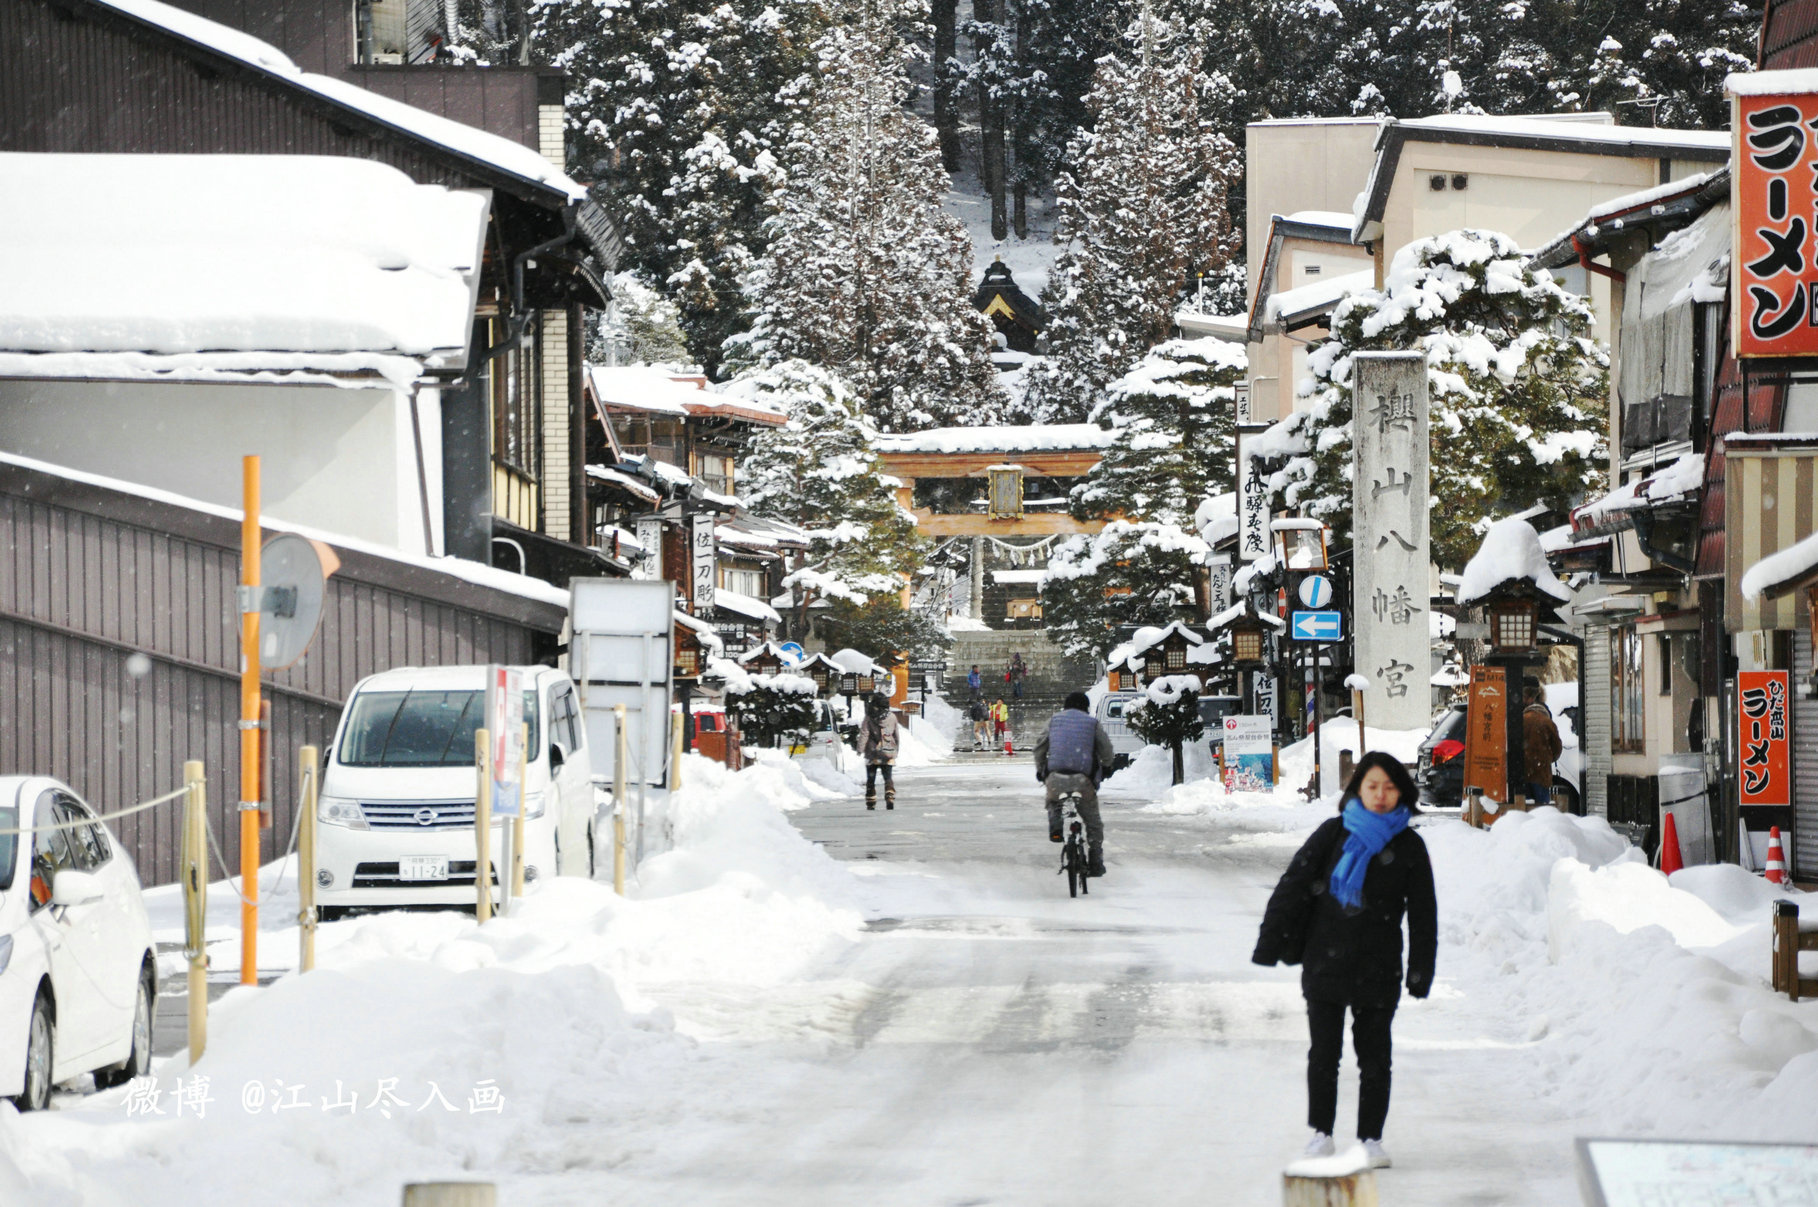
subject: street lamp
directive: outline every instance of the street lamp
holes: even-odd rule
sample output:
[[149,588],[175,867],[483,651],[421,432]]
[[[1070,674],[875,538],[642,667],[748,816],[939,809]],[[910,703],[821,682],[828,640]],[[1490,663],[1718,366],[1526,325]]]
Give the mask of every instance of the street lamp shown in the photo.
[[1275,538],[1277,557],[1284,568],[1296,572],[1323,572],[1328,568],[1327,527],[1318,520],[1306,518],[1284,518],[1274,520],[1271,525]]
[[1264,631],[1260,623],[1240,619],[1231,625],[1233,662],[1242,666],[1258,666],[1264,661]]
[[1493,652],[1500,654],[1522,654],[1534,651],[1536,647],[1537,619],[1537,605],[1533,599],[1515,598],[1497,602],[1490,607],[1490,639]]

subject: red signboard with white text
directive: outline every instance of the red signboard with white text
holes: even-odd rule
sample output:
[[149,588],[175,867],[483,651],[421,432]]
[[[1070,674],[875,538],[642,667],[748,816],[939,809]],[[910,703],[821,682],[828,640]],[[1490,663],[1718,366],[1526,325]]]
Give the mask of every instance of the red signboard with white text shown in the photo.
[[1785,806],[1791,803],[1790,718],[1790,679],[1788,671],[1738,672],[1737,695],[1739,711],[1739,780],[1741,806]]
[[1732,266],[1733,346],[1738,357],[1790,357],[1818,355],[1818,205],[1818,92],[1758,92],[1763,80],[1733,98],[1733,205],[1736,224]]

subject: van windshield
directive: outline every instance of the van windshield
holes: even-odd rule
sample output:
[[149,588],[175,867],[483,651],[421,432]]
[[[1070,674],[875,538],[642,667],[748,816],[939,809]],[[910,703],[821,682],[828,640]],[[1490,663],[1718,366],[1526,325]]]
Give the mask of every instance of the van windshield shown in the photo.
[[[483,690],[412,690],[396,692],[380,691],[361,692],[353,702],[337,761],[346,766],[381,767],[422,767],[473,766],[475,751],[475,737],[485,710]],[[528,750],[533,758],[538,749],[536,692],[525,691],[523,717],[529,728]]]

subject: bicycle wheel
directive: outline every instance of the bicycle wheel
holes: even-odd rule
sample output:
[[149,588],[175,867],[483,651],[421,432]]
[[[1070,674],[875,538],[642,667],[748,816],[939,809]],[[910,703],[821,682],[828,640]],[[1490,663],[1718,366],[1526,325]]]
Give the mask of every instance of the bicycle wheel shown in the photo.
[[1067,876],[1070,898],[1076,898],[1079,894],[1080,889],[1083,885],[1083,880],[1076,871],[1070,861],[1067,870]]

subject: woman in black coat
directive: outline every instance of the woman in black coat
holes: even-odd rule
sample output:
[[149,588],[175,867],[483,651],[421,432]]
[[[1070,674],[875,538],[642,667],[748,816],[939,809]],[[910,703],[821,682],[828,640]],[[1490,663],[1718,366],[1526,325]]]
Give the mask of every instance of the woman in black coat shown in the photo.
[[1360,1072],[1358,1134],[1375,1168],[1391,1164],[1380,1141],[1390,1098],[1391,1046],[1390,1029],[1402,985],[1402,918],[1407,916],[1409,939],[1406,985],[1413,997],[1426,998],[1433,980],[1437,938],[1436,903],[1431,865],[1424,842],[1408,823],[1417,810],[1415,785],[1401,761],[1381,751],[1364,755],[1341,796],[1340,816],[1323,823],[1297,852],[1270,898],[1252,960],[1262,965],[1301,963],[1311,1039],[1308,1060],[1309,1125],[1315,1133],[1306,1149],[1309,1156],[1331,1155],[1345,1012],[1352,1012],[1354,1048]]

